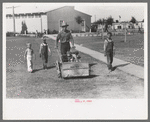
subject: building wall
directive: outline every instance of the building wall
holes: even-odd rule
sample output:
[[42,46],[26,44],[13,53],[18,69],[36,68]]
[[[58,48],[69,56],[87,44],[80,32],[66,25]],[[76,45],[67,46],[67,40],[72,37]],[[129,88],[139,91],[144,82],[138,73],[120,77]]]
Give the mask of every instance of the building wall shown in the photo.
[[140,28],[138,27],[143,28],[144,28],[144,22],[137,22],[139,23],[135,24],[134,25],[135,28]]
[[115,24],[115,22],[112,26],[112,29],[118,29],[118,26],[121,26],[121,29],[128,28],[126,29],[131,28],[134,26],[130,23],[126,23],[125,25],[125,23],[117,24],[119,23]]
[[60,20],[62,20],[68,23],[69,24],[68,29],[73,29],[74,27],[74,19],[73,21],[74,15],[74,7],[63,7],[61,8],[47,12],[47,16],[48,28],[50,31],[57,30],[58,32],[60,28],[59,24]]
[[[85,20],[85,29],[86,31],[89,31],[89,29],[91,28],[91,16],[88,15],[75,10],[75,13],[74,13],[74,30],[79,30],[79,29],[81,30],[82,28],[81,25],[80,25],[76,22],[75,17],[77,17],[77,16],[81,16],[81,18]],[[87,27],[87,26],[89,26]],[[90,27],[88,28],[88,27]]]
[[[44,29],[47,30],[47,17],[46,15],[42,15],[41,17],[32,17],[34,18],[30,17],[32,18],[26,17],[27,18],[23,17],[15,17],[15,26],[16,32],[20,33],[22,28],[22,21],[25,21],[26,24],[28,29],[28,32],[35,32],[37,29],[39,33],[40,31],[41,33],[41,26],[42,28],[42,32]],[[11,17],[7,17],[6,20],[6,32],[13,32],[13,18]],[[41,19],[42,17],[42,27],[41,24]]]
[[60,23],[59,25],[60,20],[64,20],[63,21],[68,23],[69,24],[68,29],[71,30],[82,30],[82,26],[77,23],[75,19],[75,17],[79,16],[86,21],[86,25],[90,28],[91,28],[91,17],[89,15],[79,12],[73,9],[75,8],[71,6],[66,6],[52,11],[47,12],[47,19],[48,25],[48,29],[51,31],[55,30],[58,31],[60,30],[60,25],[59,27]]
[[112,27],[112,29],[118,29],[118,26],[121,26],[121,29],[123,29],[123,25],[121,24],[113,24]]

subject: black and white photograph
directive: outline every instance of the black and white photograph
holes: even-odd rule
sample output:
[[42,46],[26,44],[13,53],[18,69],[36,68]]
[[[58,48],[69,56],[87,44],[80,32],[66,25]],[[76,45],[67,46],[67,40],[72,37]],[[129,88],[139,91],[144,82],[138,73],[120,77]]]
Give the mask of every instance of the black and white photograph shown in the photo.
[[33,3],[14,2],[10,3],[3,3],[3,32],[3,104],[3,120],[26,120],[30,119],[34,120],[73,119],[143,119],[147,119],[148,109],[147,102],[148,104],[148,78],[147,74],[148,66],[147,64],[148,60],[147,56],[148,34],[147,3],[73,3]]

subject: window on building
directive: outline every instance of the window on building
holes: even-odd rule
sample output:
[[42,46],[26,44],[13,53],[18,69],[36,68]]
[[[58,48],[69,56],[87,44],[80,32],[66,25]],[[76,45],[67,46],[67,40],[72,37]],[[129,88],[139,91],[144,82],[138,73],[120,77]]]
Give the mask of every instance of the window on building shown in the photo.
[[60,28],[62,26],[63,20],[60,20]]
[[118,29],[121,29],[121,26],[118,26]]

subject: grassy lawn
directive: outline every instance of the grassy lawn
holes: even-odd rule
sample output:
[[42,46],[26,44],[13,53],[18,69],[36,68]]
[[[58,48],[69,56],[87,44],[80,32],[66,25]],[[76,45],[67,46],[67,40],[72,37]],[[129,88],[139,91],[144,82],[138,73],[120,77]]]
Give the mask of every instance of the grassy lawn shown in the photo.
[[[58,55],[54,47],[54,40],[48,39],[47,41],[52,51],[52,55],[53,56],[49,57],[48,70],[42,70],[42,61],[38,54],[40,44],[43,40],[34,38],[25,37],[27,38],[19,37],[8,37],[6,43],[6,98],[25,99],[41,99],[41,98],[45,99],[49,98],[52,99],[59,98],[66,99],[74,98],[72,99],[80,98],[84,99],[86,98],[90,99],[94,98],[103,99],[118,99],[130,98],[134,99],[139,98],[144,98],[144,80],[123,72],[117,69],[112,72],[108,74],[108,72],[106,64],[95,59],[87,55],[80,53],[82,62],[88,62],[90,66],[90,77],[80,78],[61,79],[57,77],[56,68],[54,62],[58,59]],[[34,73],[28,73],[26,67],[26,61],[24,61],[23,57],[27,42],[32,43],[32,47],[37,57],[34,61]],[[97,43],[99,43],[97,37]],[[81,42],[85,42],[83,39]],[[85,45],[85,43],[82,44]]]
[[[130,62],[137,65],[144,66],[144,34],[137,34],[133,35],[128,35],[127,37],[127,41],[128,42],[124,43],[124,38],[126,37],[122,36],[112,36],[113,41],[114,39],[116,49],[116,53],[115,57],[119,59],[123,59],[122,60]],[[80,44],[85,47],[89,48],[93,50],[98,51],[103,53],[103,42],[105,41],[100,38],[102,37],[74,37],[75,41],[75,43],[80,45]]]

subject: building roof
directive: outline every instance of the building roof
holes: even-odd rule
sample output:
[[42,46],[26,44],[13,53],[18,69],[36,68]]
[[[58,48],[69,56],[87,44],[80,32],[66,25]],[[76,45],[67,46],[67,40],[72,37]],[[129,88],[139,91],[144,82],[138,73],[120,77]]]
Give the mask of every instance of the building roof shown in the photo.
[[[36,12],[32,13],[23,13],[15,14],[15,16],[18,16],[23,15],[21,16],[25,15],[23,16],[30,15],[46,15],[46,12]],[[12,14],[6,14],[6,16],[12,16]]]
[[[74,6],[65,6],[57,8],[56,8],[52,10],[43,12],[37,12],[25,13],[21,13],[15,14],[15,16],[26,15],[24,16],[29,15],[38,15],[36,14],[42,15],[46,15],[46,13],[56,11],[54,10],[58,10],[66,7],[72,7],[74,10]],[[86,15],[92,17],[91,15],[81,12],[77,10],[74,11],[76,11]],[[12,16],[12,14],[6,14],[6,16]]]
[[74,10],[78,12],[86,15],[92,17],[91,15],[81,12],[77,10]]
[[[46,12],[46,13],[56,11],[54,10],[58,10],[66,7],[72,7],[74,9],[74,6],[62,6],[64,7],[60,7]],[[81,12],[77,10],[74,11],[76,11],[81,13],[92,17],[91,15]]]
[[112,23],[113,25],[117,25],[126,24],[124,23],[129,24],[134,24],[132,22],[124,21],[116,23]]
[[46,11],[46,13],[50,12],[61,9],[65,7],[73,7],[74,9],[74,6],[62,6],[64,7],[59,7],[52,10]]

